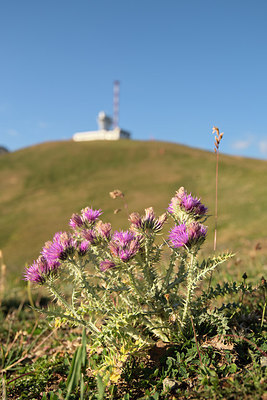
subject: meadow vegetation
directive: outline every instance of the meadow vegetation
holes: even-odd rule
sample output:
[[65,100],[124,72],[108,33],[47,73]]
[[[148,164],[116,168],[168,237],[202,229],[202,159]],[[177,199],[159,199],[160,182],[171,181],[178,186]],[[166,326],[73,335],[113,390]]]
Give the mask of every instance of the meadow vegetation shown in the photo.
[[[47,143],[5,155],[0,160],[0,177],[4,187],[0,197],[2,229],[0,239],[2,249],[0,297],[1,389],[3,399],[36,399],[41,400],[84,399],[237,399],[266,399],[266,375],[267,357],[266,334],[266,281],[263,275],[267,265],[266,206],[267,189],[262,183],[267,172],[267,162],[220,155],[217,236],[217,252],[213,252],[215,176],[215,154],[168,143],[122,141],[117,143],[94,142],[90,143]],[[26,262],[30,265],[25,272],[26,282],[21,279]],[[122,189],[126,196],[119,191],[108,193],[116,188]]]

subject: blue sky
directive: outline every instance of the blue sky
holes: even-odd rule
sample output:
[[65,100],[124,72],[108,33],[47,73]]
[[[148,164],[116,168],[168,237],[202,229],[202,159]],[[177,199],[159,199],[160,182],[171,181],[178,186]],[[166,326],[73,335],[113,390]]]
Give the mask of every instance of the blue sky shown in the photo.
[[120,126],[130,131],[134,140],[159,140],[180,143],[213,151],[212,125],[217,125],[224,134],[220,150],[225,153],[267,159],[267,153],[267,0],[109,0],[23,0],[8,0],[0,3],[0,143],[12,151],[45,141],[70,139],[75,132],[97,129],[96,116],[101,109],[112,115],[113,109],[113,80],[120,80]]

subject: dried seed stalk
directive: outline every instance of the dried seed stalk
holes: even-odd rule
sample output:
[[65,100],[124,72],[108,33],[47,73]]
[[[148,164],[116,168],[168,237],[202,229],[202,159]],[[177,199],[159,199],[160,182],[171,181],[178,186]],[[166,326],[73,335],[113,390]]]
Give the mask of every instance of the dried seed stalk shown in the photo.
[[215,204],[215,222],[214,241],[214,251],[216,251],[217,239],[217,231],[218,211],[218,173],[219,153],[219,148],[220,142],[223,136],[223,132],[221,133],[220,134],[219,128],[214,126],[212,132],[213,133],[215,134],[214,151],[216,154],[216,185]]

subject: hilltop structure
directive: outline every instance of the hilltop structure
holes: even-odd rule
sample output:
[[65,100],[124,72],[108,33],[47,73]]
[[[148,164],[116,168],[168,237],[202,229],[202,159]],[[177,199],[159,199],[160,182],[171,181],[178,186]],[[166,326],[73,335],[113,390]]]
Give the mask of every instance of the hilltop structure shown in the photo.
[[123,130],[116,125],[112,129],[114,122],[112,118],[105,114],[102,110],[98,115],[98,130],[94,131],[78,132],[73,135],[73,141],[83,141],[106,140],[113,140],[126,139],[130,139],[130,132]]

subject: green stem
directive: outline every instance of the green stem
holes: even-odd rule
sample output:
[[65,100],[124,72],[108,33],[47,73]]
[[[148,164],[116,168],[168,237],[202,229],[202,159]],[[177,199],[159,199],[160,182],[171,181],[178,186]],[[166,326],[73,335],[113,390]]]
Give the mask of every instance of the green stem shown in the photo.
[[145,259],[144,272],[144,276],[150,288],[151,287],[154,285],[154,281],[155,277],[153,275],[151,270],[150,270],[149,251],[149,247],[151,240],[150,238],[146,238],[145,245]]
[[264,305],[263,308],[261,322],[261,330],[263,327],[264,321],[265,313],[267,302],[267,300],[266,300]]
[[72,261],[71,267],[75,266],[74,267],[77,274],[82,287],[84,289],[96,299],[100,300],[99,299],[99,296],[97,296],[94,289],[89,283],[86,278],[85,274],[79,262],[74,263],[74,261]]
[[136,282],[133,274],[131,270],[129,268],[128,273],[128,274],[130,278],[130,280],[135,291],[142,299],[144,296],[144,292],[142,292]]
[[203,365],[201,355],[199,348],[198,341],[197,342],[197,337],[195,327],[194,325],[192,316],[190,316],[190,318],[193,330],[195,340],[198,354],[201,366],[203,367]]
[[56,288],[54,284],[50,281],[51,282],[47,282],[48,287],[51,292],[54,296],[65,308],[67,310],[79,320],[79,316],[78,315],[74,309],[64,298]]
[[163,290],[167,289],[169,285],[170,278],[174,268],[176,257],[176,255],[174,251],[171,256],[169,268],[167,270],[165,279],[163,284],[162,287]]
[[191,258],[188,270],[187,283],[187,293],[184,308],[182,319],[182,326],[184,326],[188,315],[188,313],[190,310],[190,306],[192,294],[192,292],[194,285],[194,254],[191,254]]
[[47,282],[48,287],[51,292],[55,297],[65,308],[67,310],[77,319],[77,322],[84,326],[86,326],[88,325],[94,332],[98,334],[100,331],[94,324],[88,321],[86,322],[80,319],[80,317],[75,310],[64,298],[56,288],[54,284],[50,281],[51,282]]

